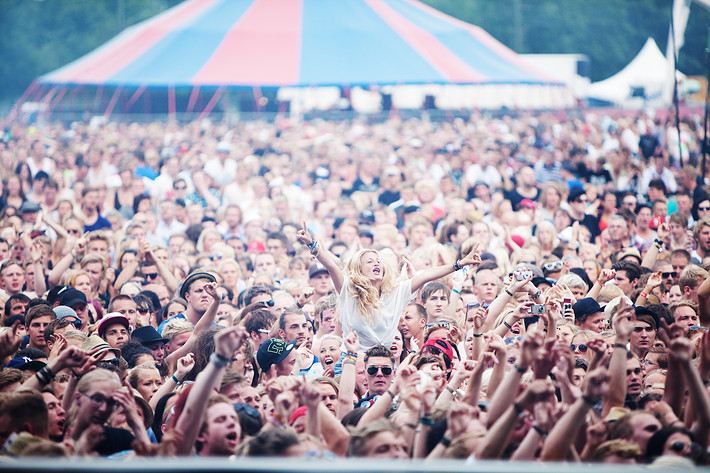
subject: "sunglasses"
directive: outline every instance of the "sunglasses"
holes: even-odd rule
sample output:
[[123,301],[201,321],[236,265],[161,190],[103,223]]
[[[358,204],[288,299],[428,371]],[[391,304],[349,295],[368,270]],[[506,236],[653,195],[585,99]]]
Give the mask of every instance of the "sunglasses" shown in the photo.
[[673,271],[674,272],[662,272],[661,274],[663,278],[667,278],[671,277],[675,278],[677,276],[677,272]]
[[489,307],[489,304],[487,303],[483,303],[481,306],[481,303],[477,302],[472,302],[467,304],[467,310],[471,308],[475,308],[482,307],[485,309]]
[[144,307],[140,307],[136,309],[138,313],[145,314],[149,312],[149,309]]
[[627,369],[626,372],[627,376],[631,375],[632,373],[636,375],[637,375],[641,374],[642,370],[640,367],[639,367],[632,370]]
[[80,234],[80,230],[76,229],[66,229],[67,233],[72,234]]
[[384,376],[388,376],[392,374],[393,369],[391,367],[385,366],[369,366],[366,371],[369,375],[373,376],[377,374],[380,369]]
[[84,393],[79,393],[83,396],[88,398],[94,405],[99,406],[106,404],[107,410],[113,410],[116,406],[118,402],[111,398],[106,398],[99,394],[88,395]]
[[708,327],[699,326],[697,325],[693,325],[695,326],[690,326],[689,329],[694,331],[697,330],[701,330],[708,331]]
[[434,327],[449,329],[450,327],[450,323],[445,321],[440,321],[442,322],[438,322],[428,323],[424,326],[428,328]]
[[699,205],[698,210],[701,211],[710,211],[710,206],[706,206],[700,207]]
[[551,272],[559,271],[563,268],[564,264],[562,261],[557,261],[555,262],[547,263],[543,265],[543,269],[546,271]]
[[181,190],[186,190],[186,186],[180,186],[178,187],[174,187],[174,190],[183,191]]
[[261,301],[257,303],[263,305],[265,305],[263,306],[273,307],[275,304],[274,300],[269,300],[267,301]]
[[681,441],[676,441],[669,446],[670,449],[675,452],[680,453],[685,452],[686,448],[690,450],[691,454],[695,455],[700,452],[700,446],[694,442],[689,444]]
[[216,254],[214,255],[210,255],[209,258],[211,261],[223,259],[223,255],[221,254]]
[[147,279],[155,279],[158,277],[158,273],[146,273],[148,274],[144,274],[144,278]]
[[570,346],[573,351],[574,351],[578,348],[580,352],[586,352],[588,348],[589,347],[585,344],[578,344],[580,345],[571,344]]

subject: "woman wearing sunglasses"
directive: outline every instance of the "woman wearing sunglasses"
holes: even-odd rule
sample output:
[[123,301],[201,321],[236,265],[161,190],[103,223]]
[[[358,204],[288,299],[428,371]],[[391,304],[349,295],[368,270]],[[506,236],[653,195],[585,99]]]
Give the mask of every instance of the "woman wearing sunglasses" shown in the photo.
[[476,247],[467,256],[450,264],[431,268],[415,274],[413,278],[402,281],[398,280],[398,272],[383,259],[377,251],[369,249],[360,250],[351,257],[344,270],[340,269],[337,258],[319,244],[309,231],[304,221],[303,227],[297,234],[299,240],[309,248],[311,253],[328,271],[333,281],[335,291],[340,294],[342,333],[358,332],[361,347],[363,351],[379,344],[390,346],[397,331],[400,316],[415,292],[428,282],[445,276],[466,266],[480,264],[481,260]]

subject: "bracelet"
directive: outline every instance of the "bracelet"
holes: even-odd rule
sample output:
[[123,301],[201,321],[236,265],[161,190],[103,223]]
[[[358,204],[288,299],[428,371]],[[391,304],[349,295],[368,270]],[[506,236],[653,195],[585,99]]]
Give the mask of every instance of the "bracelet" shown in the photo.
[[514,297],[514,294],[507,289],[509,288],[505,288],[504,290],[510,297]]
[[462,269],[462,267],[458,259],[453,263],[453,267],[454,271],[457,271]]
[[389,389],[387,389],[386,394],[390,394],[389,395],[393,401],[395,398],[395,394]]
[[537,432],[542,438],[545,438],[548,434],[548,432],[540,428],[539,426],[533,425],[532,427],[536,433]]
[[531,296],[533,300],[534,299],[537,299],[541,297],[542,293],[542,291],[538,289],[538,291],[535,295]]
[[454,398],[458,395],[458,391],[447,384],[445,387],[451,394]]
[[625,350],[626,352],[627,348],[626,344],[620,343],[615,343],[611,346],[614,348],[621,348]]
[[45,377],[44,373],[43,373],[40,371],[39,371],[35,373],[35,375],[41,385],[45,385],[49,384],[50,380]]
[[317,245],[317,240],[313,240],[311,244],[306,244],[306,245],[309,250],[313,250]]
[[343,366],[345,364],[349,364],[356,365],[356,361],[354,359],[346,357],[342,362]]
[[451,444],[451,440],[444,436],[443,435],[439,442],[440,443],[445,447],[449,447]]
[[57,377],[56,376],[46,364],[40,371],[41,371],[51,380],[55,379]]
[[590,406],[592,406],[592,407],[596,405],[598,401],[593,399],[588,396],[583,394],[581,397],[582,400]]
[[358,355],[358,353],[352,352],[348,352],[344,355],[347,356],[352,357],[357,359]]
[[515,365],[514,363],[514,369],[515,367],[516,371],[522,374],[526,373],[528,369],[529,368],[524,368],[520,366],[516,363]]
[[654,242],[658,249],[660,249],[662,248],[664,244],[665,243],[658,239],[655,239]]
[[507,327],[508,329],[512,330],[512,326],[506,321],[504,319],[503,324],[503,325]]
[[648,298],[648,294],[645,292],[641,292],[638,296],[646,299]]
[[232,361],[231,359],[214,351],[210,357],[210,361],[218,368],[226,368]]
[[484,335],[481,333],[477,333],[479,334],[474,333],[473,336],[473,337],[478,338],[482,337]]
[[461,291],[457,290],[454,288],[452,288],[452,292],[453,292],[460,295],[461,293]]
[[175,375],[174,373],[171,377],[171,378],[175,383],[179,385],[180,383],[179,379],[175,376]]
[[431,418],[426,416],[422,416],[419,421],[422,425],[430,427],[434,425],[435,423],[435,421]]

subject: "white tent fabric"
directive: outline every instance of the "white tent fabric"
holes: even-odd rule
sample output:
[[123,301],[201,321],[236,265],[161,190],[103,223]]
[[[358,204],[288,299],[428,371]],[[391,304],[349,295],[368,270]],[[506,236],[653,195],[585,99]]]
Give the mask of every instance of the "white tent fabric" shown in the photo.
[[[644,104],[664,105],[663,92],[668,75],[673,65],[668,62],[656,43],[652,38],[648,38],[640,52],[629,64],[616,74],[602,81],[591,84],[589,88],[589,98],[607,101],[621,106],[646,105]],[[642,91],[645,97],[632,97],[635,90]],[[685,76],[678,72],[679,79]]]

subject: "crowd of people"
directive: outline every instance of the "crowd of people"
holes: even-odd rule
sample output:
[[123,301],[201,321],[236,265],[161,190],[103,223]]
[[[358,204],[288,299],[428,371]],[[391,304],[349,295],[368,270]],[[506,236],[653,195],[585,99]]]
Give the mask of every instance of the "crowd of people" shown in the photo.
[[320,121],[119,123],[100,120],[72,124],[0,122],[0,213],[0,459],[40,456],[128,458],[150,456],[222,456],[359,457],[430,460],[440,458],[639,463],[679,466],[706,463],[710,431],[710,198],[702,167],[703,129],[698,115],[683,116],[678,130],[673,120],[640,113],[612,117],[586,113],[517,113],[495,117],[474,112],[467,120]]

